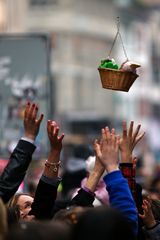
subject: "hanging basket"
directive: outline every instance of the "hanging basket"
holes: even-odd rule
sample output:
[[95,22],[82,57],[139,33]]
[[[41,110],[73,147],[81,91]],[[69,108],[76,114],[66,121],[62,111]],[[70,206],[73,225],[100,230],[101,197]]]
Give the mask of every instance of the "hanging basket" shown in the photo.
[[125,72],[120,70],[105,68],[98,68],[101,80],[102,86],[102,87],[106,89],[110,89],[115,90],[128,92],[130,88],[138,76],[136,73],[130,72]]
[[102,86],[102,87],[106,89],[110,89],[119,91],[123,91],[128,92],[130,88],[139,75],[136,74],[136,72],[135,68],[141,66],[138,64],[132,64],[134,67],[133,72],[132,69],[124,69],[124,65],[126,62],[130,62],[128,59],[127,53],[124,46],[120,31],[119,32],[120,26],[120,21],[118,16],[117,21],[117,32],[112,44],[109,54],[107,59],[109,59],[116,41],[119,36],[123,49],[123,50],[126,60],[121,66],[120,69],[105,68],[103,65],[98,68],[99,73],[100,75]]

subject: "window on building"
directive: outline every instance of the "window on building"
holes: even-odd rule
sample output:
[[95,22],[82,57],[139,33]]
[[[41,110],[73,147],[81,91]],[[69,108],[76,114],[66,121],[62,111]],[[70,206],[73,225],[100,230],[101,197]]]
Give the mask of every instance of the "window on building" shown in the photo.
[[30,0],[30,5],[35,6],[45,6],[55,4],[59,1],[57,0]]

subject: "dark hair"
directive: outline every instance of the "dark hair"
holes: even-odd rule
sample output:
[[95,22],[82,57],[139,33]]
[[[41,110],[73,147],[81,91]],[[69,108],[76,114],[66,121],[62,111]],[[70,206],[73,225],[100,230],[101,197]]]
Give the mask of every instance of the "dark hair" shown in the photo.
[[133,233],[129,224],[126,220],[120,213],[113,209],[107,207],[101,206],[87,211],[82,214],[79,219],[78,223],[73,227],[73,231],[72,240],[86,240],[90,239],[95,240],[103,239],[112,240],[116,240],[120,239],[127,240],[131,240],[135,239]]
[[75,224],[77,223],[79,218],[84,211],[88,210],[88,208],[86,208],[79,206],[73,206],[69,207],[65,208],[67,209],[62,209],[57,212],[54,216],[54,220],[57,220],[62,221],[70,225]]
[[11,207],[7,208],[7,217],[8,225],[9,229],[14,225],[20,220],[20,212],[18,207],[16,205],[15,207]]
[[68,226],[63,223],[59,222],[52,221],[48,222],[43,222],[34,221],[30,222],[22,222],[13,227],[8,233],[6,237],[6,240],[36,240],[34,239],[43,240],[69,240],[70,232],[70,230]]

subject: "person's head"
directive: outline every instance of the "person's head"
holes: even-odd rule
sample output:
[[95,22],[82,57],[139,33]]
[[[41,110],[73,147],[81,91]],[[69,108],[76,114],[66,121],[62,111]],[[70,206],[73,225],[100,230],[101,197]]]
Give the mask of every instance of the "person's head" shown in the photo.
[[20,215],[20,219],[26,220],[29,221],[33,219],[35,217],[31,215],[28,215],[29,211],[30,213],[32,202],[33,204],[33,199],[30,195],[21,193],[22,194],[18,194],[14,195],[14,196],[10,201],[8,205],[9,208],[13,208],[17,207],[19,210]]
[[54,220],[59,221],[65,222],[65,223],[70,225],[75,224],[77,223],[79,218],[84,211],[88,210],[88,208],[86,208],[79,206],[70,206],[72,207],[68,207],[64,209],[59,210],[54,216]]
[[73,229],[73,233],[72,240],[86,240],[90,239],[95,240],[101,239],[114,240],[120,239],[127,240],[131,240],[135,239],[132,231],[130,226],[126,220],[120,213],[113,209],[107,207],[101,206],[102,207],[97,207],[89,210],[83,213],[82,214],[79,219],[77,224],[74,225]]
[[8,229],[7,222],[7,211],[6,207],[3,202],[1,198],[0,199],[0,239],[4,239],[3,238],[6,233]]
[[29,222],[21,222],[13,227],[8,233],[6,237],[6,240],[31,240],[36,240],[34,239],[43,240],[68,240],[70,239],[70,230],[69,226],[61,222],[50,221],[48,222],[33,221]]

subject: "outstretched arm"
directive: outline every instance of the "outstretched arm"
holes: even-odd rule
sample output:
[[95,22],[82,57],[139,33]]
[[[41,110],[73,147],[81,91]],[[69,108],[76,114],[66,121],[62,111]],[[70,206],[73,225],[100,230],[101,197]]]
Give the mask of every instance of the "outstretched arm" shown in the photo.
[[127,125],[126,121],[123,121],[122,126],[123,134],[122,132],[122,137],[120,139],[120,145],[121,163],[131,163],[132,165],[133,155],[133,151],[138,142],[144,137],[145,133],[146,132],[139,133],[140,131],[141,126],[139,123],[134,131],[134,121],[131,121],[130,124],[129,129],[127,129]]
[[122,175],[120,170],[119,169],[119,160],[118,156],[119,152],[119,147],[120,141],[119,136],[117,136],[114,129],[110,132],[109,128],[104,128],[106,129],[102,129],[102,146],[101,148],[102,156],[100,159],[101,162],[105,168],[107,172],[107,174],[104,178],[109,196],[111,206],[120,211],[128,220],[136,236],[137,233],[137,213],[135,204],[129,188],[128,183],[124,177]]
[[17,145],[10,157],[9,163],[8,164],[4,170],[0,178],[0,196],[3,200],[6,204],[7,203],[17,190],[19,186],[23,180],[27,170],[32,158],[32,155],[35,149],[35,146],[30,142],[33,142],[38,134],[41,122],[43,118],[43,114],[41,114],[40,118],[37,119],[38,107],[37,105],[28,103],[26,106],[25,110],[24,119],[24,136],[23,140],[20,140]]
[[63,134],[60,136],[58,136],[59,132],[59,127],[55,121],[51,121],[49,120],[47,124],[47,128],[48,136],[50,143],[50,151],[48,155],[48,159],[46,160],[45,167],[43,175],[47,177],[55,179],[58,175],[58,172],[60,164],[60,156],[62,148],[62,141],[64,137],[64,134]]
[[151,206],[151,203],[149,199],[144,199],[143,202],[142,206],[143,212],[143,214],[139,214],[139,217],[142,219],[145,226],[145,227],[149,229],[154,227],[156,225],[156,221],[153,214]]
[[144,226],[143,230],[145,234],[146,238],[146,239],[151,240],[155,240],[159,239],[160,233],[160,222],[155,219],[152,209],[151,204],[152,204],[151,202],[152,200],[148,198],[143,200],[142,209],[143,207],[143,213],[138,216],[143,220]]
[[95,192],[97,185],[100,179],[103,174],[105,169],[104,167],[99,160],[100,156],[101,158],[100,143],[96,139],[94,143],[94,148],[96,156],[94,167],[87,180],[85,186],[80,189],[77,194],[71,201],[70,205],[87,206],[92,206],[95,196],[94,192]]
[[47,127],[48,136],[50,144],[50,150],[48,155],[48,159],[46,160],[43,173],[36,190],[34,201],[31,207],[32,208],[29,214],[29,215],[33,215],[38,219],[44,220],[45,219],[50,219],[53,217],[52,212],[55,202],[57,195],[57,189],[61,179],[62,178],[58,177],[58,172],[60,164],[60,156],[62,148],[62,141],[64,137],[64,133],[60,136],[58,136],[59,132],[59,127],[56,122],[48,120]]
[[136,184],[135,179],[135,175],[136,167],[133,165],[137,165],[135,163],[135,159],[136,159],[133,155],[133,151],[138,142],[144,137],[145,133],[146,132],[140,132],[141,125],[139,124],[137,125],[135,129],[134,128],[134,121],[131,121],[130,124],[129,128],[127,128],[127,123],[124,121],[122,124],[122,128],[123,132],[121,137],[120,140],[120,156],[121,154],[120,168],[123,175],[128,181],[128,183],[134,198],[136,202],[137,208],[141,211],[142,200],[141,191],[141,187]]
[[98,141],[96,139],[94,143],[94,148],[96,155],[96,157],[94,167],[90,174],[89,175],[89,176],[85,185],[86,188],[90,190],[90,191],[94,193],[98,184],[99,181],[105,170],[104,166],[103,166],[99,160],[99,157],[101,157],[100,145]]

